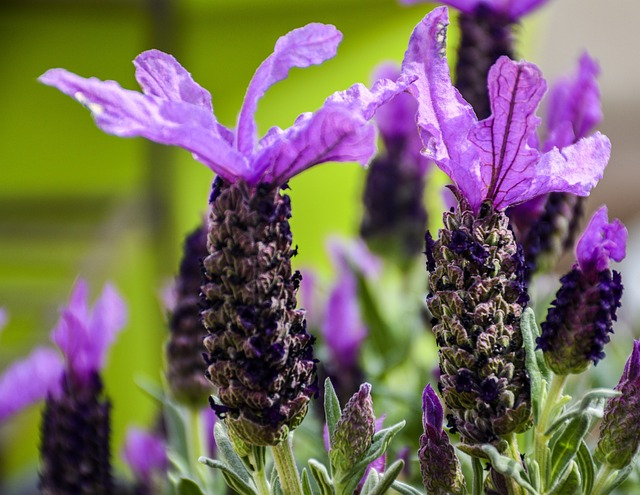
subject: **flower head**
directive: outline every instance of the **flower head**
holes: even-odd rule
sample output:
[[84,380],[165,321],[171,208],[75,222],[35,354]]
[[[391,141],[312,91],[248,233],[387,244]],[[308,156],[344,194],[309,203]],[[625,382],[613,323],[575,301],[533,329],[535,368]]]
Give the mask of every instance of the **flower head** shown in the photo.
[[[507,16],[514,22],[523,16],[547,2],[549,0],[442,0],[441,3],[455,8],[466,14],[472,14],[482,8]],[[400,0],[402,4],[409,4],[421,3],[427,0]]]
[[162,144],[179,146],[193,153],[194,157],[229,182],[244,181],[252,185],[260,183],[282,184],[298,173],[316,164],[331,161],[357,161],[365,164],[375,151],[375,130],[368,122],[378,106],[406,87],[407,81],[392,82],[388,80],[380,81],[370,91],[362,85],[356,85],[346,91],[332,95],[317,112],[301,114],[292,126],[285,130],[273,126],[261,140],[256,139],[255,111],[259,100],[272,85],[285,78],[293,67],[306,67],[319,64],[334,56],[343,35],[333,26],[314,23],[292,31],[278,40],[273,53],[258,67],[248,87],[235,130],[228,129],[218,122],[213,112],[211,95],[194,81],[191,76],[172,56],[157,50],[145,51],[134,60],[137,80],[143,93],[123,89],[116,82],[82,78],[63,69],[51,69],[39,78],[42,83],[53,86],[82,103],[91,111],[98,126],[105,132],[125,137],[140,136]]
[[484,120],[478,121],[473,109],[460,95],[451,82],[445,52],[446,30],[448,19],[446,8],[436,8],[421,21],[412,34],[403,64],[403,74],[419,77],[409,90],[418,100],[417,122],[426,153],[452,180],[476,213],[485,199],[490,199],[495,209],[500,210],[552,191],[561,191],[586,196],[602,175],[610,154],[610,141],[599,132],[559,151],[556,147],[542,154],[528,143],[536,141],[535,132],[540,120],[534,113],[547,86],[539,69],[531,63],[512,61],[502,56],[489,71],[488,84],[492,115]]

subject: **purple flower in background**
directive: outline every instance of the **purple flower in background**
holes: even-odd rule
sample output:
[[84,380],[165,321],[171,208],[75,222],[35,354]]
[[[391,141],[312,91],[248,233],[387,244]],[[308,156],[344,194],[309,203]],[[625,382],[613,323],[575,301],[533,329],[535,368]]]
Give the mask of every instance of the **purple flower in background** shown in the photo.
[[6,325],[8,321],[8,316],[6,311],[4,308],[0,308],[0,333]]
[[537,339],[538,347],[543,350],[545,359],[549,367],[557,374],[566,375],[572,373],[580,373],[587,369],[591,362],[595,364],[604,357],[603,346],[609,342],[612,331],[612,322],[616,320],[616,313],[622,293],[621,275],[609,267],[611,261],[621,261],[625,255],[627,230],[619,220],[609,222],[606,207],[602,206],[593,216],[577,244],[576,251],[577,262],[571,271],[562,277],[561,286],[548,312],[546,320],[541,326],[541,336]]
[[534,113],[547,86],[537,66],[526,62],[515,62],[503,57],[490,69],[488,83],[492,115],[479,122],[472,108],[460,95],[451,82],[445,52],[446,28],[448,24],[447,8],[441,7],[428,14],[413,32],[403,64],[403,73],[419,78],[409,89],[419,103],[417,120],[426,155],[433,160],[449,176],[476,213],[484,200],[489,199],[497,211],[553,191],[561,191],[586,196],[601,176],[610,156],[610,142],[605,136],[597,133],[561,150],[554,148],[543,153],[530,146],[530,142],[535,141],[535,132],[540,120]]
[[133,472],[138,481],[147,485],[151,483],[152,479],[155,475],[164,473],[168,467],[167,448],[164,439],[148,431],[138,428],[130,427],[127,431],[123,455],[125,460]]
[[329,161],[357,161],[365,165],[375,151],[375,130],[368,122],[378,106],[406,87],[411,81],[380,81],[370,91],[359,83],[346,91],[332,95],[317,112],[301,114],[292,126],[285,130],[273,126],[260,141],[256,137],[255,111],[259,100],[272,85],[286,78],[291,68],[319,64],[334,56],[343,35],[333,26],[314,23],[292,31],[279,39],[273,52],[257,69],[248,87],[235,130],[229,129],[218,122],[213,112],[211,95],[194,81],[191,76],[171,55],[155,50],[145,51],[134,60],[137,80],[143,93],[123,89],[116,82],[82,78],[63,69],[51,69],[39,78],[42,83],[53,86],[82,103],[91,111],[98,126],[105,132],[123,137],[140,136],[162,144],[179,146],[193,153],[194,157],[230,183],[241,180],[253,186],[259,183],[283,184],[290,178],[313,165]]
[[[472,14],[479,9],[484,8],[507,16],[514,22],[523,16],[547,2],[549,0],[440,0],[440,3],[453,7],[467,14]],[[428,0],[400,0],[401,3],[411,5],[409,4],[423,3]]]

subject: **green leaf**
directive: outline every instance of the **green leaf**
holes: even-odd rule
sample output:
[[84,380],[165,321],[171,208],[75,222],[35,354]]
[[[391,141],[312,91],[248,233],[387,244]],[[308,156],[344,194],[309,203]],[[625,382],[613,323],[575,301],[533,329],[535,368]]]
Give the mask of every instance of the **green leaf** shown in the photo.
[[394,481],[391,487],[401,495],[424,495],[423,492],[416,489],[409,485],[399,481]]
[[565,476],[556,483],[548,493],[550,495],[575,495],[581,492],[581,478],[577,464],[572,460],[569,467],[570,467]]
[[369,472],[366,478],[361,491],[361,495],[371,495],[375,489],[379,481],[379,475],[376,470],[372,469]]
[[494,470],[503,475],[511,477],[514,481],[527,490],[531,495],[538,495],[538,493],[529,482],[527,474],[521,464],[506,456],[502,456],[494,446],[489,444],[483,444],[480,448],[489,458]]
[[376,433],[369,448],[358,462],[346,473],[335,473],[335,485],[341,487],[341,493],[350,494],[354,491],[359,481],[363,477],[367,467],[371,462],[385,453],[388,446],[393,438],[404,426],[407,422],[403,421],[377,432]]
[[550,477],[551,480],[559,480],[564,474],[569,465],[582,445],[582,440],[589,430],[590,422],[589,417],[585,414],[581,414],[570,421],[560,434],[555,441],[552,449]]
[[[392,486],[394,482],[401,472],[404,466],[404,460],[397,460],[385,471],[383,475],[377,478],[377,483],[375,487],[370,493],[370,495],[384,495]],[[376,472],[373,468],[370,472],[370,474]]]
[[306,468],[302,469],[301,477],[303,493],[303,495],[313,495],[313,492],[309,477],[308,472]]
[[525,457],[525,462],[527,466],[527,471],[529,480],[534,489],[539,490],[541,485],[541,479],[540,468],[538,463],[535,459],[533,455],[529,455]]
[[566,413],[556,419],[552,425],[546,430],[545,435],[549,435],[560,426],[564,423],[580,415],[586,416],[589,420],[591,427],[596,420],[602,418],[604,405],[608,399],[620,395],[620,392],[604,388],[595,389],[585,394],[581,400],[568,409]]
[[630,464],[623,469],[618,471],[617,475],[609,485],[604,489],[600,493],[600,495],[607,495],[609,494],[624,482],[631,473],[635,466],[635,462],[631,462]]
[[200,456],[199,461],[207,466],[221,471],[228,486],[237,492],[241,495],[259,495],[252,485],[252,482],[246,483],[232,470],[224,463],[218,460]]
[[539,335],[534,313],[531,308],[526,308],[521,318],[520,324],[521,332],[523,337],[526,354],[525,362],[527,371],[530,377],[531,397],[533,415],[536,425],[542,411],[542,406],[541,401],[543,397],[542,391],[546,390],[548,382],[540,368],[541,364],[537,354],[542,352],[536,350],[536,339]]
[[314,459],[309,459],[308,463],[312,474],[318,485],[320,489],[322,495],[335,495],[335,492],[333,482],[330,477],[326,467],[321,463]]
[[388,357],[390,349],[389,343],[393,334],[392,330],[379,309],[379,304],[377,303],[367,280],[361,273],[357,272],[356,274],[358,286],[358,293],[362,317],[368,330],[368,339],[373,345],[379,356]]
[[591,494],[595,477],[595,465],[590,450],[583,439],[577,453],[575,461],[576,461],[582,478],[582,490],[584,495],[588,495]]
[[222,422],[216,421],[214,428],[214,436],[219,457],[224,463],[226,468],[247,485],[251,485],[251,476],[247,469],[245,464],[236,452],[230,439],[227,433],[226,428]]
[[189,457],[188,444],[188,438],[187,419],[180,409],[174,404],[168,400],[164,400],[164,406],[163,410],[169,441],[169,447],[176,457],[182,461],[179,464],[188,466],[186,471],[181,471],[185,474],[191,474],[188,461]]
[[341,415],[341,409],[337,395],[330,379],[326,377],[325,384],[325,390],[324,403],[325,417],[328,428],[330,443],[332,442],[336,425]]
[[181,478],[177,485],[177,489],[178,495],[204,495],[204,493],[201,489],[193,480],[186,478]]

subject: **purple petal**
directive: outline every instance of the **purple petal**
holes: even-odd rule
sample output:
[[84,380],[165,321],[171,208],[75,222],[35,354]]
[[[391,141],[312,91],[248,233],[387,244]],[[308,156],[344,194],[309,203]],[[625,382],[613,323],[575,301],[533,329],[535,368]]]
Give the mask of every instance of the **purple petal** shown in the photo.
[[625,381],[636,381],[640,376],[640,340],[635,340],[633,344],[633,350],[631,354],[626,362],[622,376],[620,382],[621,383]]
[[427,15],[416,27],[412,33],[402,66],[402,72],[410,76],[417,76],[418,80],[414,82],[409,91],[418,101],[417,121],[422,141],[424,145],[423,154],[434,161],[454,182],[472,205],[478,205],[482,202],[481,189],[480,168],[476,149],[468,138],[468,133],[478,121],[471,106],[465,101],[451,82],[445,50],[448,15],[446,7],[438,7]]
[[162,473],[168,468],[167,448],[163,439],[157,435],[141,429],[131,427],[127,431],[123,455],[125,460],[138,480],[149,483],[154,473]]
[[337,272],[341,273],[345,271],[357,271],[362,273],[365,277],[370,278],[376,277],[380,272],[382,268],[382,261],[370,251],[366,243],[361,239],[343,239],[336,237],[331,237],[327,243],[327,249],[331,260]]
[[104,368],[105,357],[108,350],[118,334],[126,324],[127,318],[127,309],[124,301],[115,289],[111,284],[106,284],[100,297],[95,303],[89,323],[89,327],[91,330],[90,349],[86,349],[91,356],[92,364],[95,368],[100,369]]
[[[515,22],[521,17],[549,0],[441,0],[441,3],[457,9],[468,14],[472,14],[481,5],[488,7],[495,12],[507,15]],[[423,3],[429,0],[400,0],[400,3],[411,5],[412,4]]]
[[570,76],[560,79],[551,87],[547,101],[548,114],[547,119],[548,135],[545,145],[545,151],[554,147],[562,148],[588,135],[602,120],[602,113],[600,101],[600,94],[597,80],[600,70],[596,61],[584,53],[580,59],[578,71]]
[[506,57],[501,57],[490,70],[488,82],[492,113],[490,117],[478,123],[469,134],[469,138],[478,148],[480,152],[483,197],[492,199],[495,208],[505,208],[511,204],[523,201],[519,196],[529,188],[536,174],[535,165],[539,157],[538,151],[528,146],[529,136],[535,133],[540,119],[534,114],[547,86],[540,72],[535,65],[525,62],[515,62]]
[[95,78],[83,78],[62,69],[50,69],[38,79],[43,83],[55,87],[64,93],[74,98],[87,107],[92,113],[98,126],[105,132],[124,137],[141,136],[158,143],[179,146],[192,152],[197,159],[228,180],[233,181],[248,174],[249,169],[246,159],[235,151],[229,144],[226,137],[221,136],[212,113],[200,106],[184,102],[163,100],[154,95],[143,95],[137,92],[123,89],[115,81],[101,81]]
[[422,402],[423,422],[424,431],[430,430],[438,434],[442,431],[442,427],[444,414],[443,408],[440,400],[429,383],[425,388],[423,392]]
[[28,357],[11,365],[0,377],[0,423],[30,405],[42,400],[49,394],[58,395],[61,387],[61,382],[64,366],[61,356],[52,349],[41,347],[35,349]]
[[585,272],[599,272],[608,269],[611,260],[620,261],[626,256],[627,228],[616,218],[609,224],[607,206],[601,206],[594,214],[577,244],[576,249],[576,256],[581,269]]
[[257,69],[250,83],[246,93],[243,105],[238,118],[236,147],[245,157],[252,153],[255,141],[256,127],[254,116],[258,101],[270,86],[286,78],[291,68],[296,67],[302,68],[319,64],[335,56],[338,44],[342,41],[342,35],[334,26],[315,23],[294,30],[283,36],[277,42],[273,52]]
[[315,165],[329,161],[348,162],[355,161],[365,165],[375,152],[375,129],[358,115],[341,106],[335,104],[325,106],[313,114],[305,114],[299,117],[295,124],[285,131],[274,128],[261,140],[259,152],[252,164],[253,170],[252,174],[247,180],[250,184],[265,183],[281,184],[301,172]]

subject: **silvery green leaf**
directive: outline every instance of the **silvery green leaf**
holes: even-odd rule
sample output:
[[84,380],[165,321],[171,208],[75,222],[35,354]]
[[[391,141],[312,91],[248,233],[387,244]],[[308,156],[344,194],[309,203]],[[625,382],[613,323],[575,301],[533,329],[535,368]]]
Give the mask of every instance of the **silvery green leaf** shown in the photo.
[[394,481],[391,487],[401,495],[424,495],[423,492],[416,489],[411,486],[399,481]]
[[585,415],[589,420],[591,425],[598,419],[602,418],[604,405],[608,399],[620,395],[620,392],[604,388],[595,389],[585,394],[581,400],[568,409],[566,413],[556,419],[550,427],[546,430],[545,435],[549,435],[563,423],[572,419],[579,415]]
[[204,495],[204,493],[201,489],[193,480],[186,478],[181,478],[177,485],[177,489],[178,495]]
[[481,446],[481,450],[489,457],[492,466],[495,471],[505,476],[511,477],[513,480],[533,495],[538,495],[538,493],[529,482],[527,474],[521,464],[505,456],[502,456],[494,446],[489,444],[485,444]]
[[[181,459],[188,466],[189,455],[188,446],[187,421],[186,417],[178,407],[166,398],[163,403],[163,409],[165,421],[167,429],[169,444],[169,449],[174,453],[176,460]],[[186,471],[181,471],[185,474],[191,474],[191,469],[188,467]]]
[[366,478],[360,493],[363,495],[371,495],[375,489],[379,481],[379,475],[375,469],[371,469]]
[[311,485],[307,469],[303,467],[301,475],[302,488],[303,490],[303,495],[313,495],[313,491]]
[[309,459],[308,463],[312,474],[318,485],[320,489],[322,495],[335,495],[335,492],[333,484],[326,467],[321,463],[314,459]]
[[571,461],[567,472],[552,488],[548,493],[550,495],[575,495],[581,492],[581,478],[577,464],[573,461]]
[[527,308],[522,315],[520,325],[525,347],[526,355],[525,361],[530,380],[532,409],[534,420],[536,424],[542,409],[541,401],[543,398],[543,389],[546,393],[548,382],[541,369],[541,365],[547,367],[544,363],[544,359],[540,360],[538,354],[542,355],[541,351],[536,351],[536,339],[539,335],[534,313],[531,308]]
[[550,480],[560,480],[581,446],[584,436],[588,433],[590,422],[589,417],[585,414],[580,414],[570,421],[555,440],[552,448],[551,459]]
[[232,470],[224,463],[218,460],[200,456],[199,461],[207,466],[221,471],[228,486],[237,492],[241,495],[259,495],[254,488],[252,482],[246,483]]
[[[374,489],[370,493],[370,495],[382,495],[386,494],[393,484],[395,480],[401,472],[404,466],[404,460],[397,460],[381,475],[383,476],[377,475],[377,483]],[[375,470],[371,469],[369,477],[373,473],[377,474]]]
[[635,466],[635,462],[631,462],[630,464],[623,469],[618,471],[615,477],[606,488],[601,491],[599,495],[608,495],[625,481],[630,474],[633,470]]
[[577,453],[575,460],[578,466],[582,480],[582,491],[584,495],[588,495],[591,494],[595,477],[595,465],[590,450],[583,439]]
[[535,459],[533,455],[525,456],[525,462],[527,466],[527,471],[529,480],[534,489],[539,490],[541,485],[541,479],[540,468],[538,463]]
[[330,379],[326,377],[325,384],[325,389],[324,404],[325,416],[329,433],[330,443],[333,441],[333,437],[336,425],[341,415],[341,409],[337,395]]
[[279,478],[277,478],[273,484],[272,487],[272,491],[273,495],[285,495],[282,488]]
[[247,485],[251,484],[251,476],[242,460],[238,455],[233,447],[233,445],[227,434],[226,428],[222,422],[219,421],[215,423],[214,430],[214,435],[219,456],[225,464],[226,469],[232,472]]

